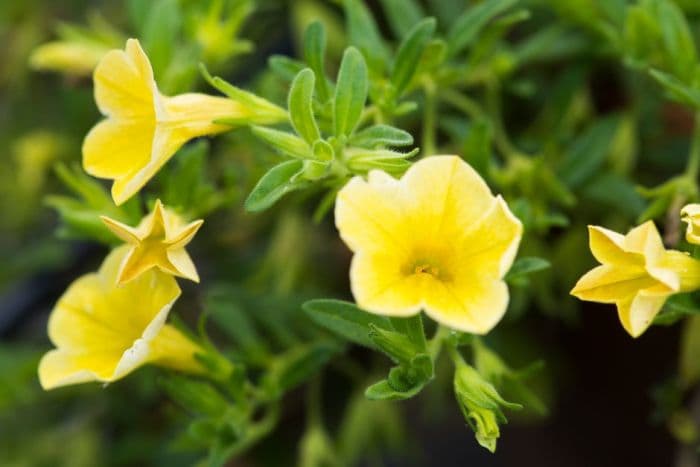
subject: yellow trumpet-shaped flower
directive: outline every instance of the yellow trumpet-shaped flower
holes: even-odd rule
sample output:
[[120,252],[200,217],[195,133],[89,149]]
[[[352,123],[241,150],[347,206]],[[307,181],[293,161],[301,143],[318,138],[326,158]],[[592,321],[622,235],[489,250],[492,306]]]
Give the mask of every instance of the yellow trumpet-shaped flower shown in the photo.
[[185,247],[192,239],[203,223],[203,219],[186,224],[178,215],[164,207],[160,200],[156,200],[154,211],[144,218],[136,228],[131,227],[105,216],[100,217],[106,226],[116,235],[131,245],[124,257],[116,278],[118,284],[123,284],[136,278],[155,267],[165,273],[189,279],[195,282],[199,282],[199,277],[195,267]]
[[682,220],[687,223],[686,239],[690,244],[700,245],[700,204],[689,204],[682,208],[681,213]]
[[149,363],[189,372],[204,372],[194,355],[201,352],[200,348],[174,327],[165,323],[172,305],[179,295],[180,290],[174,278],[158,271],[151,271],[124,286],[116,286],[116,278],[120,265],[127,252],[127,247],[120,247],[108,255],[98,272],[85,275],[74,282],[59,300],[49,318],[48,330],[49,336],[56,348],[45,354],[39,365],[39,377],[42,387],[46,390],[62,386],[92,381],[111,382],[123,377],[142,365]]
[[423,310],[436,321],[461,331],[484,334],[494,327],[505,313],[509,298],[508,290],[503,278],[513,262],[522,234],[522,225],[510,211],[502,198],[493,196],[485,182],[470,166],[457,156],[434,156],[416,162],[399,181],[381,171],[371,171],[367,181],[359,177],[354,178],[339,192],[335,209],[336,224],[342,238],[354,253],[350,274],[352,291],[359,306],[371,312],[392,316],[411,316]]
[[689,291],[700,286],[700,262],[679,251],[665,250],[660,236],[653,222],[649,221],[631,230],[626,236],[597,226],[589,226],[589,237],[590,248],[593,255],[602,265],[591,270],[582,277],[571,292],[576,297],[583,300],[616,304],[620,320],[625,330],[634,337],[638,337],[649,327],[669,296],[675,293]]
[[[246,118],[256,110],[229,98],[216,97],[198,93],[189,93],[168,97],[161,94],[156,86],[150,62],[137,40],[131,39],[126,42],[126,50],[112,50],[101,59],[94,72],[95,100],[100,110],[107,118],[93,127],[86,137],[82,147],[84,168],[91,175],[102,178],[113,179],[112,196],[116,204],[122,204],[141,189],[186,141],[196,137],[218,133],[228,130],[230,126],[213,123],[218,118]],[[266,119],[276,121],[287,116],[281,108],[274,118],[269,114]]]

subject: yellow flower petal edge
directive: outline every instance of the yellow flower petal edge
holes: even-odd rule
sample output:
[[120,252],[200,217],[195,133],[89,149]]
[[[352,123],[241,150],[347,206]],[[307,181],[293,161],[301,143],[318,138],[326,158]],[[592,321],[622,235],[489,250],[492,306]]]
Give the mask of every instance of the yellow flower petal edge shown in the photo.
[[127,247],[120,247],[109,254],[98,272],[85,275],[75,281],[58,301],[49,318],[48,331],[50,339],[56,348],[44,355],[39,364],[39,379],[42,387],[47,390],[62,386],[93,381],[107,383],[124,377],[142,365],[150,363],[183,371],[198,373],[205,371],[194,356],[203,351],[176,328],[165,323],[171,307],[180,294],[180,290],[174,278],[157,271],[150,271],[124,286],[116,287],[116,276],[120,265],[127,252]]
[[682,252],[665,249],[658,231],[651,220],[623,235],[597,226],[589,226],[589,240],[590,248],[594,257],[602,264],[582,276],[570,293],[582,300],[615,304],[623,327],[632,337],[638,337],[649,327],[669,296],[681,292],[686,292],[700,287],[700,262]]
[[165,273],[199,282],[199,277],[195,267],[185,247],[193,238],[203,223],[203,220],[197,220],[186,224],[177,214],[163,206],[160,200],[157,200],[153,210],[148,216],[144,217],[136,229],[105,216],[100,217],[106,226],[117,236],[129,244],[129,248],[120,266],[116,279],[118,284],[123,284],[133,280],[146,272],[155,268]]
[[681,217],[683,222],[687,222],[686,239],[690,244],[700,245],[700,204],[689,204],[681,209]]
[[497,324],[505,313],[509,299],[508,290],[503,278],[514,260],[522,234],[522,225],[500,196],[494,196],[482,178],[458,156],[432,156],[417,162],[398,180],[381,171],[370,171],[367,180],[354,176],[338,194],[335,211],[336,225],[343,240],[355,254],[352,261],[350,275],[352,292],[359,306],[371,312],[391,316],[411,316],[423,310],[435,320],[453,329],[484,335]]
[[117,205],[122,204],[139,191],[186,142],[193,138],[230,130],[231,126],[212,123],[219,118],[246,118],[253,111],[245,105],[229,98],[211,96],[199,93],[189,93],[168,97],[160,93],[154,80],[153,71],[149,60],[136,39],[128,39],[125,50],[110,50],[100,61],[94,71],[95,100],[99,109],[107,118],[92,128],[85,138],[82,149],[84,170],[93,176],[114,180],[112,187],[112,197]]

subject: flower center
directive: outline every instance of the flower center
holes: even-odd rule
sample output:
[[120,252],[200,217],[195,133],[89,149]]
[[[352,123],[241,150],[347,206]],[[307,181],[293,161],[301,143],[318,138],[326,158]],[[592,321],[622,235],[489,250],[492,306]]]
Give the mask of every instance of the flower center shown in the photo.
[[436,267],[426,263],[427,264],[419,264],[415,265],[414,270],[414,274],[429,274],[436,277],[439,277],[439,269]]

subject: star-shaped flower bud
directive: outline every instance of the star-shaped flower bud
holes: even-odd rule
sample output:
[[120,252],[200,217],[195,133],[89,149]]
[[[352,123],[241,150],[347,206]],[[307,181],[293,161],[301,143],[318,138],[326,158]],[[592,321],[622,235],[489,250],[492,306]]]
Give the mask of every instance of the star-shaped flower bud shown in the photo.
[[185,224],[179,216],[164,206],[158,199],[151,214],[143,218],[139,225],[134,228],[104,216],[100,218],[112,232],[132,246],[124,258],[117,275],[117,284],[124,284],[136,278],[143,273],[153,268],[157,268],[166,273],[199,282],[199,277],[195,267],[185,248],[203,224],[203,220],[199,220]]

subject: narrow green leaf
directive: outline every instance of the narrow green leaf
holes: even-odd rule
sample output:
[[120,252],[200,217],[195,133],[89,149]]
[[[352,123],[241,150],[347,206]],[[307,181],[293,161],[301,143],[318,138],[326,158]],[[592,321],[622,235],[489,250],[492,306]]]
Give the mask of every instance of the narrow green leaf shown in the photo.
[[280,55],[273,55],[268,60],[268,65],[275,74],[284,80],[291,82],[305,67],[304,63],[290,58],[288,56]]
[[516,260],[504,278],[508,281],[517,279],[522,277],[548,268],[551,266],[550,262],[545,259],[537,257],[523,257]]
[[339,72],[334,101],[334,127],[336,136],[351,135],[357,124],[364,108],[368,92],[368,77],[367,68],[364,59],[358,50],[350,46],[344,53]]
[[669,60],[669,64],[678,76],[684,79],[690,78],[695,68],[697,60],[697,53],[693,36],[687,21],[681,9],[672,0],[661,0],[657,2],[658,11],[655,17],[659,24],[662,34],[665,49]]
[[696,109],[700,109],[700,90],[689,87],[672,75],[652,68],[649,72],[652,77],[660,84],[664,87],[668,94],[672,99],[683,104],[688,105]]
[[411,29],[417,23],[426,16],[420,4],[415,0],[380,0],[393,33],[396,38],[403,38]]
[[399,147],[413,144],[413,136],[409,133],[403,130],[387,125],[379,124],[364,129],[354,134],[349,141],[351,145],[365,148],[374,149],[380,146],[386,146]]
[[316,89],[318,97],[322,103],[327,102],[331,96],[328,82],[325,72],[325,58],[326,42],[325,31],[321,22],[315,21],[307,27],[304,37],[304,57],[310,68],[314,71],[316,78]]
[[317,324],[342,337],[351,342],[370,348],[377,349],[377,347],[369,336],[370,330],[370,324],[389,331],[393,329],[389,320],[381,316],[370,313],[359,308],[354,303],[330,299],[316,299],[304,303],[303,308],[309,317]]
[[389,57],[386,46],[379,32],[379,30],[373,16],[367,8],[363,0],[344,0],[343,4],[345,12],[346,22],[346,26],[351,44],[357,46],[368,60],[371,68],[376,74],[381,74],[384,70]]
[[309,67],[300,72],[292,82],[288,97],[288,106],[291,122],[298,134],[310,145],[320,138],[320,133],[313,114],[313,108],[312,103],[315,78],[314,73]]
[[455,22],[451,28],[448,35],[448,44],[451,55],[457,54],[472,43],[479,33],[490,20],[515,5],[520,0],[489,0],[477,4],[467,9]]
[[303,161],[299,160],[291,160],[282,163],[269,170],[258,182],[249,195],[245,202],[245,210],[252,212],[257,212],[265,210],[286,194],[294,190],[304,187],[308,182],[294,180],[295,176],[301,172],[303,168]]
[[582,185],[598,172],[604,163],[619,123],[619,118],[612,116],[600,120],[591,125],[583,134],[576,139],[570,147],[559,169],[559,176],[570,188],[576,188]]
[[484,177],[488,177],[490,173],[492,154],[493,130],[491,122],[487,119],[480,119],[472,122],[468,129],[466,137],[463,144],[463,151],[464,157],[475,170]]
[[416,65],[419,61],[427,45],[435,31],[436,23],[435,18],[426,18],[412,28],[400,45],[391,75],[391,81],[397,96],[401,96],[408,85],[409,85],[415,74],[417,69]]
[[264,141],[284,155],[300,159],[308,159],[313,157],[310,146],[302,139],[295,135],[282,131],[259,126],[252,126],[252,133]]

